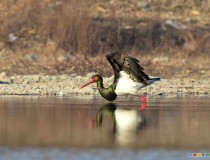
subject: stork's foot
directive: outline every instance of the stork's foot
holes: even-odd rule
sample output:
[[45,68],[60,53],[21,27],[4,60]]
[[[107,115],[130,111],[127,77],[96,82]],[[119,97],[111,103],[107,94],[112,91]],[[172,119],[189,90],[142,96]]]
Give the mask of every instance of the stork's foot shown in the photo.
[[142,103],[142,105],[137,109],[140,110],[144,110],[146,107],[146,103]]
[[139,98],[140,98],[142,103],[146,103],[147,102],[147,98],[143,96],[139,96]]

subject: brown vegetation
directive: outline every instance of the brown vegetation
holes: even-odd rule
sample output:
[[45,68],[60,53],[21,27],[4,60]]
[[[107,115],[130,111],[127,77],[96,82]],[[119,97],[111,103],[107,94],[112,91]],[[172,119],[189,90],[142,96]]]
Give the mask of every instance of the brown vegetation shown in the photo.
[[166,77],[173,74],[173,77],[208,77],[210,68],[209,66],[210,58],[210,27],[209,20],[210,6],[209,2],[192,0],[183,1],[179,0],[171,1],[138,1],[134,0],[122,1],[117,1],[71,0],[42,0],[38,1],[28,0],[6,0],[0,2],[0,20],[1,24],[0,29],[0,71],[4,71],[10,74],[26,74],[41,73],[48,74],[77,73],[81,74],[93,71],[100,72],[106,75],[110,75],[112,71],[110,67],[103,67],[108,65],[105,58],[106,54],[117,51],[138,57],[146,70],[152,74],[158,74]]

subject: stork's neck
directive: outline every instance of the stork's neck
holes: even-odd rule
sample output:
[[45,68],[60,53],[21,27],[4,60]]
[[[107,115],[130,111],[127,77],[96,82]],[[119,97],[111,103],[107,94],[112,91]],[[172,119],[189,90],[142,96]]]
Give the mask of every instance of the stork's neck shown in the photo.
[[97,87],[99,91],[101,91],[105,89],[103,83],[103,78],[101,76],[101,80],[100,78],[97,82]]
[[104,87],[103,82],[103,78],[101,77],[97,82],[97,88],[99,91],[99,92],[101,95],[103,97],[107,100],[111,101],[115,100],[117,96],[114,90],[114,83],[107,88]]

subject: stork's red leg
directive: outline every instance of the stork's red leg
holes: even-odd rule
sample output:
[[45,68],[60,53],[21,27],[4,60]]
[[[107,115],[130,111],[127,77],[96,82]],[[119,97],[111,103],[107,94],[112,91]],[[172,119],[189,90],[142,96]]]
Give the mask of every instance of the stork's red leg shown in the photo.
[[146,103],[147,102],[147,98],[143,96],[139,96],[139,98],[140,98],[142,103]]
[[138,109],[138,110],[142,110],[146,108],[146,104],[147,100],[146,97],[142,96],[139,96],[139,97],[141,100],[142,104]]

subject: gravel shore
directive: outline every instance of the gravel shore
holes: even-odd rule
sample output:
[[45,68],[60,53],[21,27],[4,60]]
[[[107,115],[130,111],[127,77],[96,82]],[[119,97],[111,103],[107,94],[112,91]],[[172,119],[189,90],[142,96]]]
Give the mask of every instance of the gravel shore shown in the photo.
[[[67,75],[55,75],[51,76],[47,75],[23,75],[7,76],[1,73],[0,82],[0,94],[3,95],[57,95],[62,96],[74,94],[80,95],[91,94],[98,94],[95,84],[90,85],[83,89],[79,89],[80,86],[85,83],[91,78],[94,73],[89,73],[84,77],[75,74]],[[163,79],[147,87],[143,88],[139,91],[139,94],[146,94],[149,96],[183,96],[187,95],[204,96],[210,96],[210,77],[201,80],[191,79]],[[105,87],[112,83],[114,77],[106,78],[105,76],[104,81]]]

